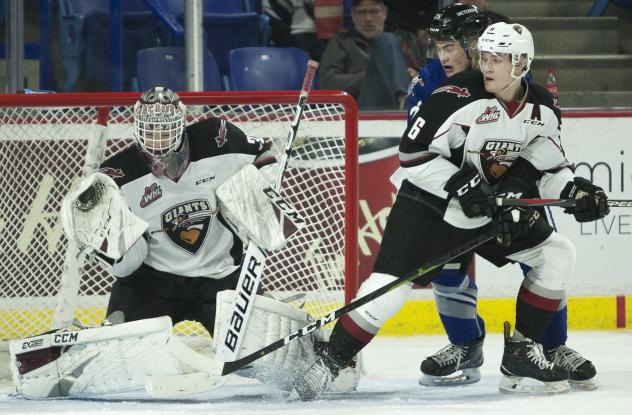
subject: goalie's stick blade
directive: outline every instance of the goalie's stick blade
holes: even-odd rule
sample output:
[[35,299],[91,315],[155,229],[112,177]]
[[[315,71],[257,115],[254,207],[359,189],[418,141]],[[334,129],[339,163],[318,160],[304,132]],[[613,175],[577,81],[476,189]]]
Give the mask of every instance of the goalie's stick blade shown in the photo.
[[152,398],[161,399],[175,398],[184,396],[210,392],[224,385],[226,378],[203,372],[195,372],[193,373],[180,375],[153,377],[148,378],[145,384],[146,391]]
[[[496,202],[498,206],[530,206],[534,207],[541,206],[564,207],[565,208],[573,207],[577,204],[575,199],[554,199],[522,198],[513,199],[497,198]],[[632,207],[632,200],[619,200],[621,199],[614,200],[608,199],[608,207]]]
[[[387,293],[400,286],[416,279],[426,274],[451,260],[464,254],[492,239],[496,234],[493,229],[481,234],[472,240],[454,249],[442,256],[425,264],[405,277],[395,280],[364,296],[355,300],[340,308],[281,339],[259,350],[234,361],[223,362],[222,375],[227,375],[276,350],[299,338],[303,337],[348,313]],[[422,284],[426,285],[431,282],[431,278],[425,278]]]

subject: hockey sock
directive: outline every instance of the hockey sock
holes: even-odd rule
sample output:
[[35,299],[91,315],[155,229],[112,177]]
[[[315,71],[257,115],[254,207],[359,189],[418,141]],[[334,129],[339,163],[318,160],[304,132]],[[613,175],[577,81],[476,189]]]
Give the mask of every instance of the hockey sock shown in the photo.
[[541,338],[538,342],[546,349],[551,349],[564,344],[567,339],[567,306],[564,306],[561,310],[557,311],[546,328]]
[[348,315],[344,315],[335,326],[330,337],[326,351],[327,356],[344,367],[352,360],[354,356],[362,350],[373,338],[374,334],[368,333],[360,328]]
[[531,339],[540,339],[546,327],[549,323],[557,309],[561,300],[542,297],[522,286],[518,295],[516,307],[516,320],[515,329],[525,336]]

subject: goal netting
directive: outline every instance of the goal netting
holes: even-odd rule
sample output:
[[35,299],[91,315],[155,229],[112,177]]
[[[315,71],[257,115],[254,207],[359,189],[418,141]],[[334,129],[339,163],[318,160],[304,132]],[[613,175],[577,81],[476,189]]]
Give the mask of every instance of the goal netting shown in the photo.
[[[74,317],[86,325],[97,325],[103,319],[113,277],[97,266],[79,262],[63,233],[58,213],[62,198],[77,182],[78,177],[94,169],[101,158],[110,156],[133,144],[132,107],[139,94],[131,93],[104,93],[100,94],[62,94],[6,95],[0,97],[0,343],[50,330]],[[357,287],[357,111],[354,103],[344,94],[313,91],[308,101],[283,181],[282,192],[306,218],[308,225],[291,238],[286,248],[268,258],[262,283],[264,289],[281,298],[296,297],[314,317],[320,317],[352,298]],[[286,138],[299,93],[285,92],[182,93],[181,97],[189,109],[187,124],[210,117],[220,117],[234,123],[247,133],[282,144]],[[198,323],[184,322],[176,326],[177,333],[191,337],[208,335]]]

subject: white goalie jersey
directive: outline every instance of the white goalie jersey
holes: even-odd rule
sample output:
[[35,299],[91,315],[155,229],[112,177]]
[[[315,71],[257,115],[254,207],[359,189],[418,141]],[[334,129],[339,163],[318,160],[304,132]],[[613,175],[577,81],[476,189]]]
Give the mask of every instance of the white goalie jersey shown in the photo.
[[151,267],[163,272],[189,277],[223,278],[237,269],[241,262],[242,241],[226,222],[218,208],[216,189],[245,165],[254,163],[256,167],[272,170],[276,160],[268,145],[258,138],[247,136],[231,123],[215,118],[210,118],[186,127],[191,155],[190,164],[177,183],[168,178],[153,175],[143,162],[137,150],[131,147],[104,162],[98,171],[111,177],[120,188],[133,214],[149,224],[149,250],[144,262]]

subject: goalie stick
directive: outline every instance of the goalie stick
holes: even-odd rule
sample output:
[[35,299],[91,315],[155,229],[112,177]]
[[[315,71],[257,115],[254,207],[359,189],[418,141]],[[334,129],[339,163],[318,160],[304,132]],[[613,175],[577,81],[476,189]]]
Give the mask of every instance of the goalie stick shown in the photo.
[[[243,333],[246,329],[266,261],[266,253],[259,247],[251,241],[248,246],[242,265],[232,306],[232,311],[226,323],[220,332],[220,345],[218,349],[218,357],[226,361],[236,359],[243,339]],[[276,192],[280,192],[282,179],[288,164],[293,142],[297,135],[299,125],[312,85],[318,63],[310,59],[307,68],[300,93],[298,102],[295,108],[294,116],[277,173],[273,188]],[[284,220],[282,214],[280,219]]]
[[[498,206],[542,206],[565,207],[563,208],[574,207],[576,204],[576,199],[549,199],[527,198],[508,199],[506,198],[497,198],[496,202]],[[632,207],[632,200],[624,200],[620,199],[614,200],[610,199],[607,201],[609,207]]]
[[[69,325],[74,319],[73,310],[76,305],[78,300],[80,281],[80,275],[84,266],[85,258],[79,254],[79,248],[73,239],[68,239],[63,269],[58,290],[51,328],[59,328]],[[96,133],[88,139],[88,145],[86,150],[85,163],[82,170],[82,177],[87,177],[92,173],[96,172],[103,156],[107,139],[107,130],[105,125],[98,124],[94,126]],[[95,195],[88,192],[87,194],[82,194],[82,203],[89,205],[90,201],[87,199]]]
[[[489,229],[472,240],[457,247],[440,257],[428,262],[405,277],[395,280],[364,296],[357,299],[300,329],[293,332],[284,338],[278,340],[248,355],[233,361],[224,362],[214,359],[205,357],[205,365],[204,372],[222,376],[230,374],[246,366],[256,360],[292,342],[305,336],[334,321],[344,315],[391,291],[424,275],[455,258],[464,254],[495,237],[496,233],[493,229]],[[205,391],[203,385],[197,384],[198,390],[186,390],[187,385],[183,382],[176,388],[180,394],[187,394]],[[197,380],[205,379],[202,373],[181,376]],[[423,278],[422,284],[427,284],[431,282],[431,278]],[[172,392],[175,385],[169,385]]]

